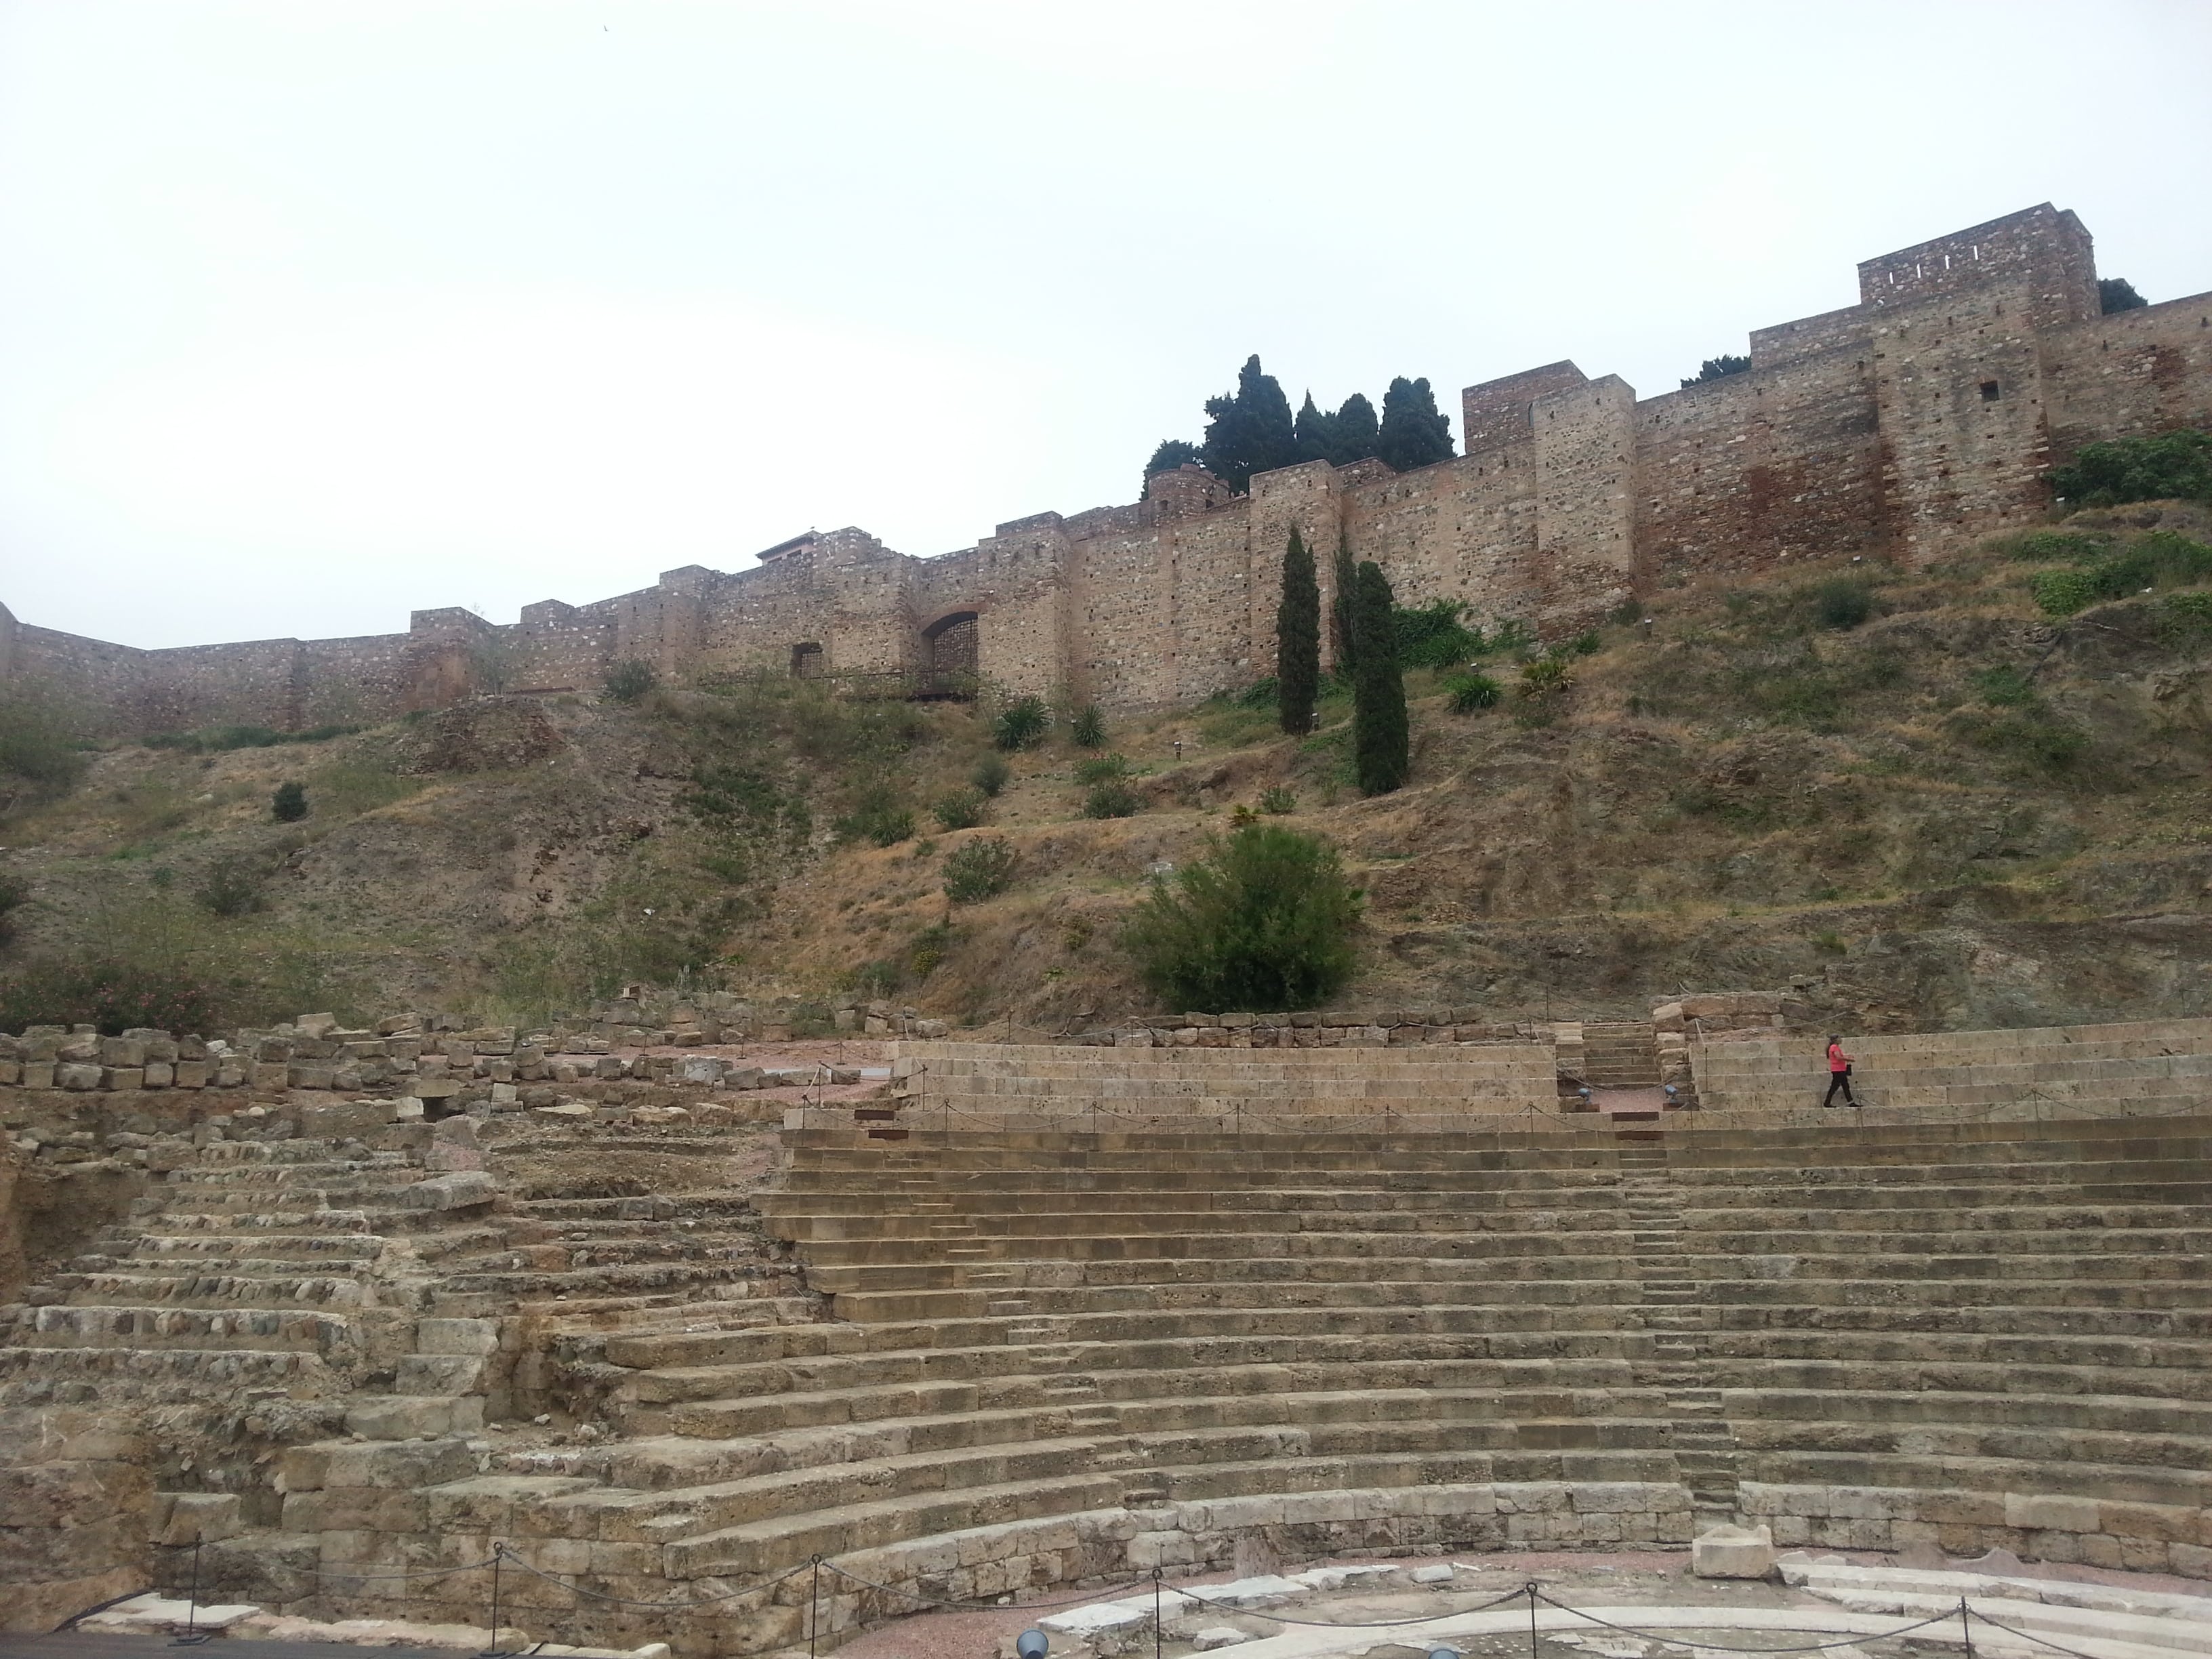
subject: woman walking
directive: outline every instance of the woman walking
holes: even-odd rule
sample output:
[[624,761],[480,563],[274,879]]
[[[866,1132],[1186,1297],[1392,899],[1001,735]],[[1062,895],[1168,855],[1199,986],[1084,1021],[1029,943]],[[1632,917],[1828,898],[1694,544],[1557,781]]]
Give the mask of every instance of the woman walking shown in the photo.
[[1836,1092],[1840,1089],[1845,1106],[1856,1108],[1857,1104],[1853,1097],[1850,1084],[1851,1061],[1844,1050],[1838,1036],[1832,1034],[1828,1041],[1827,1057],[1831,1080],[1827,1092],[1821,1103],[1824,1108],[1833,1107]]

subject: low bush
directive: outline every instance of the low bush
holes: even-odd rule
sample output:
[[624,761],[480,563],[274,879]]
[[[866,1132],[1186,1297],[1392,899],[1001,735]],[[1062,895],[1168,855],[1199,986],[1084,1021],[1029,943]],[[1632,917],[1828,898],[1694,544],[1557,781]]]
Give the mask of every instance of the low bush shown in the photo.
[[980,790],[970,787],[953,790],[939,797],[932,806],[933,813],[941,828],[949,831],[975,827],[983,823],[986,799]]
[[228,1025],[225,988],[202,970],[135,959],[125,954],[97,954],[29,963],[0,980],[0,1029],[20,1030],[31,1024],[90,1023],[106,1036],[139,1027],[204,1036]]
[[1279,785],[1271,787],[1262,793],[1259,799],[1260,811],[1272,815],[1285,815],[1295,811],[1297,805],[1295,794],[1289,787]]
[[1518,690],[1522,698],[1533,701],[1550,699],[1561,695],[1571,688],[1574,679],[1573,670],[1564,658],[1549,654],[1530,660],[1522,665]]
[[1028,748],[1042,739],[1049,729],[1051,717],[1049,709],[1041,698],[1025,696],[1003,709],[994,721],[993,735],[995,744],[1000,750],[1012,751]]
[[266,869],[264,860],[246,854],[230,854],[213,860],[192,895],[204,908],[218,916],[233,917],[246,915],[260,908]]
[[1495,707],[1503,696],[1503,688],[1498,681],[1486,673],[1465,673],[1452,677],[1444,683],[1449,707],[1455,713],[1468,714]]
[[2070,770],[2089,747],[2089,736],[2078,726],[2037,703],[1991,716],[1968,716],[1960,722],[1960,735],[1978,748],[2016,759],[2034,771],[2053,775]]
[[1462,620],[1468,607],[1462,602],[1438,599],[1421,607],[1395,607],[1392,620],[1401,665],[1407,667],[1448,668],[1459,666],[1490,648],[1480,629],[1468,628]]
[[2193,586],[2212,578],[2212,549],[2173,532],[2154,532],[2140,536],[2128,545],[2087,562],[2037,571],[2027,580],[2039,607],[2052,617],[2069,616],[2094,604],[2118,599],[2148,589]]
[[1120,778],[1109,778],[1094,783],[1086,793],[1083,805],[1084,817],[1094,819],[1109,819],[1132,816],[1140,811],[1144,804],[1143,798]]
[[888,785],[876,785],[863,790],[849,811],[835,822],[839,835],[848,842],[867,841],[882,848],[890,847],[914,836],[916,816],[902,803],[896,791]]
[[1814,617],[1820,627],[1844,632],[1860,626],[1874,614],[1874,597],[1870,585],[1863,580],[1848,577],[1836,577],[1820,582],[1813,588],[1810,597]]
[[34,696],[15,695],[0,701],[0,775],[51,788],[62,788],[76,781],[84,770],[88,758],[76,743],[69,720],[58,708]]
[[1283,827],[1261,823],[1209,841],[1206,853],[1167,879],[1158,880],[1120,936],[1146,985],[1167,1007],[1210,1012],[1297,1010],[1316,1006],[1348,981],[1354,963],[1352,934],[1359,915],[1360,895],[1345,879],[1338,854],[1326,841]]
[[1087,785],[1130,775],[1133,769],[1127,757],[1118,753],[1082,758],[1075,763],[1074,775],[1078,783]]
[[973,838],[955,849],[945,859],[944,891],[953,902],[976,902],[1003,891],[1011,883],[1018,858],[1013,845],[1002,836]]
[[619,663],[608,672],[604,681],[605,694],[617,703],[633,704],[641,701],[655,689],[658,684],[658,675],[651,665],[639,659],[630,659]]
[[2212,501],[2212,432],[2184,429],[2146,437],[2132,437],[2086,446],[2071,463],[2051,469],[2047,479],[2057,496],[2069,507],[2102,507],[2148,500],[2182,499]]
[[2021,671],[2010,665],[2002,665],[1972,674],[1972,680],[1985,702],[1995,707],[2024,707],[2037,701],[2033,684]]
[[987,754],[979,761],[971,775],[971,782],[985,797],[994,799],[999,796],[1011,780],[1012,769],[1008,763],[999,754]]
[[277,822],[296,822],[307,817],[309,809],[304,785],[295,781],[281,783],[271,797],[271,816]]
[[12,914],[28,902],[32,893],[29,884],[21,878],[0,874],[0,941],[8,939],[13,931]]
[[1103,712],[1096,703],[1088,703],[1077,712],[1071,722],[1070,737],[1079,748],[1093,750],[1103,748],[1107,739],[1106,726]]

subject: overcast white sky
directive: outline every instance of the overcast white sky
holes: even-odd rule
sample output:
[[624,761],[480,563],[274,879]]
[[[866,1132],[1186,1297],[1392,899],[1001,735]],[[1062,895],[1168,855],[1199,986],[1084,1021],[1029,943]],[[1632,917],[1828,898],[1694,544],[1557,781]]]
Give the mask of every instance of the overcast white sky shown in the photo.
[[2048,199],[2082,215],[2103,268],[2158,300],[2212,289],[2212,6],[2203,0],[1480,4],[682,4],[0,0],[0,597],[22,620],[142,645],[403,630],[410,608],[467,604],[504,623],[526,601],[610,597],[692,562],[731,570],[797,531],[858,524],[913,554],[951,550],[1012,517],[1128,501],[1157,440],[1201,433],[1200,402],[1256,349],[1296,403],[1428,375],[1457,428],[1457,387],[1565,356],[1655,394],[1760,325],[1853,302],[1855,261]]

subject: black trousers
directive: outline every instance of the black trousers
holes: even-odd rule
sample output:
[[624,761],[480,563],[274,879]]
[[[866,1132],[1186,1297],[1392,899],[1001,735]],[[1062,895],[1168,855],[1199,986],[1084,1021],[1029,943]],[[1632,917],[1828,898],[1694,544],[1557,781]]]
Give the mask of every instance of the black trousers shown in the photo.
[[1850,1088],[1850,1073],[1844,1072],[1832,1072],[1830,1085],[1822,1103],[1824,1107],[1832,1104],[1835,1094],[1840,1088],[1846,1105],[1856,1105]]

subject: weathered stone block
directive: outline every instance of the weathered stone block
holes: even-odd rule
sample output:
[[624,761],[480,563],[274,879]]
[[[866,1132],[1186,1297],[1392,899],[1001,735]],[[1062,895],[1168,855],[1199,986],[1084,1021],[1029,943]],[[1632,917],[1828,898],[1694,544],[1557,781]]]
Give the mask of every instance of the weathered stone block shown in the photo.
[[1692,1571],[1697,1577],[1714,1578],[1763,1579],[1772,1574],[1775,1561],[1774,1538],[1768,1527],[1762,1525],[1753,1529],[1720,1525],[1694,1537],[1692,1545]]

